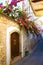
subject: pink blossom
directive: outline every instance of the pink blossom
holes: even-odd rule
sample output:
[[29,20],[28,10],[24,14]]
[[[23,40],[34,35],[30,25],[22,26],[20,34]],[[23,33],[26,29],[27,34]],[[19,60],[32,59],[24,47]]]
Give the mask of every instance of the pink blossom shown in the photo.
[[10,6],[15,5],[19,2],[24,0],[12,0],[10,4],[8,5],[12,5]]

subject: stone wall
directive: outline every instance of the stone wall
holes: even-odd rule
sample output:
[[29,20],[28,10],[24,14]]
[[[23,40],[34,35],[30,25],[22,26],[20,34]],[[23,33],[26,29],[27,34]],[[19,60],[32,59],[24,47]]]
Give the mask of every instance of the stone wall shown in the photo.
[[[6,38],[7,30],[8,28],[14,26],[12,27],[16,27],[20,29],[19,25],[11,18],[9,18],[9,17],[5,15],[0,13],[0,65],[6,65]],[[21,45],[23,42],[23,53],[25,57],[25,51],[29,51],[29,46],[30,48],[29,43],[30,45],[30,41],[29,37],[28,37],[26,32],[24,32],[25,30],[23,28],[21,32],[23,33],[20,35],[24,36],[22,37],[23,39],[22,40],[20,39],[22,41]],[[22,51],[21,50],[21,52],[22,52]]]
[[25,33],[23,29],[23,45],[24,55],[25,57],[25,52],[28,51],[28,53],[31,52],[31,51],[34,47],[36,45],[37,39],[37,35],[35,39],[35,35],[34,37],[33,34],[30,33],[28,36],[26,32]]
[[14,20],[10,18],[5,15],[0,13],[0,65],[6,65],[6,34],[7,28],[11,27],[9,26],[14,26],[15,28],[15,26],[19,28],[18,24],[15,22],[14,24]]
[[5,48],[6,50],[5,46],[6,48],[5,41],[5,37],[6,35],[4,26],[1,22],[0,24],[0,65],[5,65],[6,63],[5,64],[6,58],[6,53]]
[[[23,53],[25,57],[25,52],[28,51],[29,53],[29,45],[30,41],[28,36],[27,35],[26,31],[23,29]],[[25,31],[25,32],[24,33],[24,31]]]

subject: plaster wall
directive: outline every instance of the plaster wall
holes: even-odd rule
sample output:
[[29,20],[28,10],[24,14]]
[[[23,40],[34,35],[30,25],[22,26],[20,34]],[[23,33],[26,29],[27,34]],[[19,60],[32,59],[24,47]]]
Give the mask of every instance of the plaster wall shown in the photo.
[[[0,13],[0,65],[10,65],[10,54],[11,56],[10,51],[10,43],[9,45],[10,41],[9,42],[11,33],[16,32],[18,32],[20,35],[20,47],[21,57],[24,57],[25,53],[24,55],[24,49],[27,44],[27,42],[26,44],[27,38],[26,33],[24,33],[23,28],[21,31],[19,25],[12,19],[5,15]],[[9,54],[9,58],[8,56]],[[9,59],[9,63],[8,61]],[[25,41],[25,42],[24,43],[24,41]]]

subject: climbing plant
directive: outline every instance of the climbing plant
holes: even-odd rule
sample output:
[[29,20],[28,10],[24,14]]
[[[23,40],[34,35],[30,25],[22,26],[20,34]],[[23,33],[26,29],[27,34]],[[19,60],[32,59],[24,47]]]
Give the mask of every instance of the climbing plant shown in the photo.
[[1,12],[8,16],[13,18],[15,22],[17,22],[20,26],[20,30],[22,27],[28,32],[29,30],[32,34],[33,32],[37,34],[38,34],[39,31],[35,25],[32,21],[29,21],[30,16],[29,18],[28,13],[23,10],[19,8],[16,8],[16,6],[11,4],[11,5],[6,4],[8,5],[6,6],[0,6],[0,12]]

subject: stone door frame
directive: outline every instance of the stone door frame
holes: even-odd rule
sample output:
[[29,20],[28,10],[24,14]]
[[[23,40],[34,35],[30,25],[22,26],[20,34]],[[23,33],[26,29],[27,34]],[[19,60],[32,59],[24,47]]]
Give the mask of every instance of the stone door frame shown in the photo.
[[22,33],[19,28],[15,27],[11,26],[13,27],[9,27],[7,30],[6,35],[6,65],[10,65],[11,55],[11,48],[10,41],[11,43],[10,38],[10,37],[13,32],[17,32],[20,36],[20,40],[21,52],[21,57],[23,57],[23,37]]

